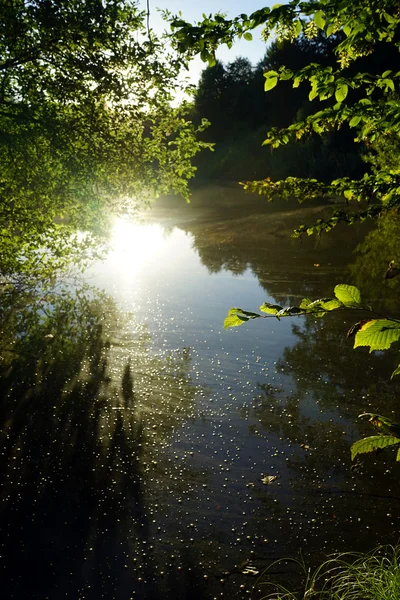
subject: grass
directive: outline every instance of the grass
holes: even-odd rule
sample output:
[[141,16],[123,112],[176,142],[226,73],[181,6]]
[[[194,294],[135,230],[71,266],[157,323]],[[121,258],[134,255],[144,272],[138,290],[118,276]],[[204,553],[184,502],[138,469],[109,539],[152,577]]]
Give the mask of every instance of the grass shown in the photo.
[[[261,575],[253,588],[266,594],[261,596],[265,600],[400,600],[400,546],[379,546],[369,553],[345,553],[332,555],[314,571],[308,569],[303,560],[281,560],[274,563]],[[291,563],[301,569],[303,576],[303,584],[301,590],[295,592],[288,590],[285,586],[265,580],[269,571],[283,562],[287,564]]]

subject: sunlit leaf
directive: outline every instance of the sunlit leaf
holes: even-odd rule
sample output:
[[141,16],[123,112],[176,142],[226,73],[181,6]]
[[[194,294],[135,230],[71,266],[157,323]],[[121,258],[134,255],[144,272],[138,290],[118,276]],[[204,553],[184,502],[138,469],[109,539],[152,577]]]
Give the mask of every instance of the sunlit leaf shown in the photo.
[[312,300],[308,298],[304,298],[301,302],[300,304],[300,308],[305,309],[312,303]]
[[358,454],[367,453],[393,445],[400,443],[400,439],[398,437],[381,435],[374,436],[370,436],[357,441],[351,445],[351,459],[353,460]]
[[340,284],[335,286],[334,291],[336,297],[344,306],[349,307],[361,307],[361,295],[359,290],[357,287],[345,284]]
[[361,121],[361,117],[359,116],[355,116],[349,121],[349,125],[352,129],[352,127],[356,127],[360,122]]
[[348,85],[344,83],[340,83],[337,87],[335,91],[335,97],[337,101],[338,102],[342,102],[347,97],[348,91]]
[[387,319],[372,319],[363,324],[359,331],[357,332],[355,337],[354,348],[362,346],[366,346],[370,348],[370,352],[377,350],[387,350],[392,344],[400,339],[400,323]]
[[277,315],[277,314],[284,309],[281,306],[272,304],[265,302],[260,306],[260,310],[265,313],[273,315]]
[[326,309],[324,310],[330,311],[343,307],[343,303],[336,299],[332,299],[325,302],[326,301],[321,302],[321,308]]
[[266,91],[270,91],[272,89],[276,86],[278,81],[278,77],[274,76],[272,77],[268,77],[265,82],[264,86],[264,90]]
[[314,15],[314,21],[318,28],[323,29],[326,23],[326,20],[323,12],[321,11],[317,11]]
[[242,325],[249,320],[249,318],[243,315],[236,314],[232,314],[232,315],[226,317],[224,321],[224,328],[227,329],[231,327],[241,326]]

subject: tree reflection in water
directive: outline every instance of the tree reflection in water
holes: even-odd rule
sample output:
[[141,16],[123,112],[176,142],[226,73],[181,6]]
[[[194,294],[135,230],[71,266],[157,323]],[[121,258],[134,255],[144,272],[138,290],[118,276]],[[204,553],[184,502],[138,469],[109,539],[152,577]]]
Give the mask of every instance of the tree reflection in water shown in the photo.
[[[192,476],[188,470],[171,466],[164,448],[175,432],[192,415],[196,389],[190,378],[190,349],[185,349],[162,356],[153,354],[146,330],[135,329],[131,318],[122,316],[106,295],[89,288],[54,290],[18,289],[8,286],[0,297],[3,328],[0,370],[0,416],[2,445],[1,468],[1,497],[2,594],[6,598],[93,598],[168,597],[158,576],[161,568],[167,572],[165,590],[168,586],[169,569],[162,552],[167,541],[159,539],[155,526],[158,510],[153,492],[160,488],[173,489]],[[183,569],[175,597],[204,597],[190,552],[185,547],[183,563],[191,563],[191,570]]]
[[296,555],[301,541],[302,552],[316,563],[318,555],[322,560],[324,548],[366,550],[366,530],[369,536],[368,547],[372,547],[386,538],[391,544],[397,541],[396,525],[400,499],[400,485],[395,475],[395,455],[391,451],[363,456],[353,464],[350,459],[350,445],[355,440],[374,433],[369,424],[358,419],[359,413],[367,411],[398,416],[398,401],[399,383],[390,382],[391,365],[386,354],[369,355],[367,350],[354,351],[351,344],[345,337],[346,325],[343,321],[343,315],[329,315],[328,319],[316,319],[308,316],[292,326],[297,340],[292,346],[285,348],[276,370],[290,381],[284,388],[268,383],[259,383],[259,392],[251,404],[242,410],[243,417],[248,419],[250,430],[254,435],[281,440],[286,456],[286,471],[281,472],[289,491],[284,503],[290,507],[280,523],[286,533],[287,555]]
[[399,308],[398,302],[400,281],[399,277],[392,279],[385,280],[385,275],[390,261],[395,260],[396,266],[400,266],[400,249],[399,245],[400,231],[400,219],[398,215],[390,214],[378,220],[374,229],[366,235],[364,240],[358,245],[355,251],[356,256],[354,262],[349,266],[352,282],[361,289],[363,299],[373,302],[373,309],[388,311],[394,315],[398,314]]

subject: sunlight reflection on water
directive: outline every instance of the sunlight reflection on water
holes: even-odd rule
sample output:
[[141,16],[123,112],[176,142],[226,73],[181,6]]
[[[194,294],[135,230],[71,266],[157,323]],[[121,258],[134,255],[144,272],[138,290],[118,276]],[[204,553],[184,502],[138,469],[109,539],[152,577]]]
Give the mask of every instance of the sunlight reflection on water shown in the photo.
[[107,259],[109,265],[116,268],[121,277],[133,278],[138,272],[146,267],[159,252],[168,237],[161,225],[155,224],[141,224],[122,218],[115,218],[112,229],[112,233],[110,243],[111,250]]

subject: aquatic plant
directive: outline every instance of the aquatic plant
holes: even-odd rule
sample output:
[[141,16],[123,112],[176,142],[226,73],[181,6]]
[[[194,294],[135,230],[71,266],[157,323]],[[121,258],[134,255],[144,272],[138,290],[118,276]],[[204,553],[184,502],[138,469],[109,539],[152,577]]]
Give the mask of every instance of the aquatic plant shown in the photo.
[[[361,553],[349,552],[332,555],[313,571],[306,565],[303,558],[297,559],[282,559],[273,563],[258,579],[253,589],[260,591],[273,588],[273,591],[262,595],[262,599],[269,600],[397,600],[400,596],[400,546],[377,546],[370,553]],[[291,564],[298,568],[303,575],[303,583],[299,591],[291,591],[283,585],[271,581],[271,570],[281,563]]]

